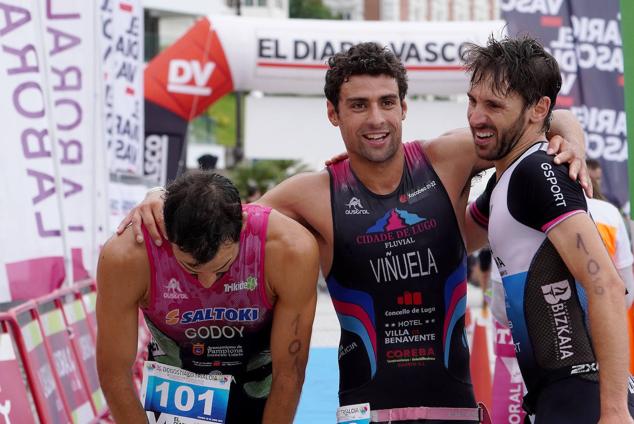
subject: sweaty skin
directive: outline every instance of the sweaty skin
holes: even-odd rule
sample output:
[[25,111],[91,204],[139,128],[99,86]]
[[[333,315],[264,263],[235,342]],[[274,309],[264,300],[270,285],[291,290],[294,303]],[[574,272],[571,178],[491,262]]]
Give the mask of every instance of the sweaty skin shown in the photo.
[[[298,403],[303,381],[316,302],[316,283],[318,275],[318,248],[314,238],[305,228],[273,210],[269,219],[265,251],[266,290],[268,299],[273,305],[273,322],[271,336],[271,349],[273,373],[271,390],[264,412],[263,423],[291,423]],[[99,262],[97,278],[98,283],[97,314],[99,329],[97,344],[97,363],[101,384],[115,421],[121,423],[147,422],[133,385],[131,371],[136,355],[137,348],[138,308],[148,302],[150,279],[150,267],[145,246],[137,243],[131,230],[127,230],[119,237],[114,237],[108,241],[102,250]]]

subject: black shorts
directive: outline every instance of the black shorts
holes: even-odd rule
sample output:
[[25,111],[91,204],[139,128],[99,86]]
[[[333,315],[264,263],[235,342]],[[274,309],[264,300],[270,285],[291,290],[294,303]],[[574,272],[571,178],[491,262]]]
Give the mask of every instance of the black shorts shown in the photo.
[[[535,411],[535,424],[596,424],[600,417],[599,383],[574,377],[560,380],[544,387],[538,396]],[[628,391],[628,404],[630,415],[634,417],[634,395]]]

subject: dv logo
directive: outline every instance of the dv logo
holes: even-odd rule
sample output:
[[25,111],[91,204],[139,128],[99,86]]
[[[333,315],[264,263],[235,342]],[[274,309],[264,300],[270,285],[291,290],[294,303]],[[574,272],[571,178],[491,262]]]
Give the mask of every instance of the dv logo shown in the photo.
[[208,96],[212,94],[212,88],[207,86],[207,84],[216,66],[214,62],[208,62],[203,65],[200,61],[194,60],[172,59],[169,64],[168,77],[168,91],[176,93],[195,95]]

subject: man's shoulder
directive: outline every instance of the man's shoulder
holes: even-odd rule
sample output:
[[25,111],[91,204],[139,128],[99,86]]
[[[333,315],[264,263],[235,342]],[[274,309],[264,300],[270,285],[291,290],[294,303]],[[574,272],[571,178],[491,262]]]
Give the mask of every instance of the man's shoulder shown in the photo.
[[134,238],[134,234],[131,227],[127,227],[121,235],[113,235],[104,245],[100,253],[100,262],[109,267],[112,267],[118,270],[122,270],[133,269],[145,266],[149,263],[145,244],[138,243]]
[[267,254],[269,250],[273,250],[275,254],[279,254],[283,257],[299,257],[307,254],[318,253],[316,241],[313,235],[302,225],[296,221],[272,209],[269,219],[267,238]]

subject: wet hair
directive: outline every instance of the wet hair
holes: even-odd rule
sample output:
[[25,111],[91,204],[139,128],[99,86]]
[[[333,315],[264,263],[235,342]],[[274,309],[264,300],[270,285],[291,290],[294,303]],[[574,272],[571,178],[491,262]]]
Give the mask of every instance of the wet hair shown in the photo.
[[238,190],[229,179],[218,174],[207,171],[191,171],[178,177],[166,187],[164,210],[165,224],[168,240],[184,252],[190,254],[199,265],[211,261],[217,253],[219,248],[226,243],[239,241],[242,224],[242,209]]
[[550,107],[542,128],[546,133],[549,129],[552,113],[562,82],[558,64],[554,57],[548,53],[538,41],[527,36],[512,38],[507,37],[501,40],[495,40],[491,35],[485,47],[470,43],[465,51],[465,63],[467,71],[471,73],[471,87],[485,81],[490,78],[491,87],[497,95],[505,96],[513,92],[519,94],[525,102],[525,108],[536,104],[542,97],[547,96],[551,101]]
[[326,73],[324,91],[326,97],[333,105],[337,112],[340,93],[340,89],[343,83],[348,81],[351,76],[360,75],[369,75],[374,76],[385,75],[394,78],[397,83],[401,101],[405,98],[408,86],[406,71],[399,59],[388,49],[372,42],[367,42],[354,45],[344,52],[338,53],[328,59],[329,68]]

